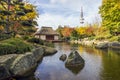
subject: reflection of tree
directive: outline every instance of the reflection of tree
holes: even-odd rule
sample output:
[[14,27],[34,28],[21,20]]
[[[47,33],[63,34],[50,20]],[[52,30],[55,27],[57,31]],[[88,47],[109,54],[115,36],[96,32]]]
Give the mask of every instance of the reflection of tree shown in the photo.
[[117,54],[115,54],[117,53],[111,50],[108,50],[108,53],[107,51],[104,55],[103,53],[102,59],[103,65],[103,69],[101,73],[101,75],[103,79],[101,80],[120,80],[120,56]]
[[100,57],[103,53],[104,52],[108,51],[106,50],[99,50],[92,47],[86,47],[85,50],[87,53],[92,54],[99,55]]
[[78,49],[79,44],[75,43],[74,43],[69,46],[71,46],[71,50],[74,51]]
[[81,55],[84,51],[84,48],[81,46],[79,46],[78,49]]
[[62,47],[64,51],[69,51],[70,49],[70,44],[68,43],[63,43],[64,47],[63,45]]

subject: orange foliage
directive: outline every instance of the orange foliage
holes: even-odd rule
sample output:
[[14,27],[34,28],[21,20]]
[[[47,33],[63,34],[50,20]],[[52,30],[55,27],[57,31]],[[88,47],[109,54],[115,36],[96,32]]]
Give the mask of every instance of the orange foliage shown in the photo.
[[0,26],[0,30],[4,30],[4,27],[2,26]]
[[87,35],[92,35],[94,32],[94,28],[92,27],[87,27],[85,31]]
[[74,28],[67,27],[65,26],[62,30],[62,35],[65,37],[69,37],[74,29]]

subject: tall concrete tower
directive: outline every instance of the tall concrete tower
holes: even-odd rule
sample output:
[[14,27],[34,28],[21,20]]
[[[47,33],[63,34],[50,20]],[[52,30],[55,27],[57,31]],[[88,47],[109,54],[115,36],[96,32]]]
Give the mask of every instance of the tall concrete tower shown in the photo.
[[81,6],[81,10],[80,19],[80,23],[83,24],[84,23],[84,19],[83,16],[84,18],[83,12],[83,8]]

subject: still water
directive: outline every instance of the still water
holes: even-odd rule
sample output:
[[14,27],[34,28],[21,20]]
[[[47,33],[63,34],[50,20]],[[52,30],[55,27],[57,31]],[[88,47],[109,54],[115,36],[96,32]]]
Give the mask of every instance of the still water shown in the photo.
[[59,60],[59,57],[63,54],[69,55],[73,47],[74,46],[67,43],[55,43],[55,47],[58,51],[55,55],[44,57],[42,63],[38,66],[36,71],[35,72],[35,77],[39,80],[120,80],[120,50],[116,51],[108,50],[98,50],[93,48],[85,47],[78,45],[75,48],[75,44],[74,47],[79,53],[85,61],[85,65],[84,66],[81,70],[79,69],[78,68],[76,73],[74,70],[76,70],[76,69],[72,70],[69,69],[65,67],[65,62]]

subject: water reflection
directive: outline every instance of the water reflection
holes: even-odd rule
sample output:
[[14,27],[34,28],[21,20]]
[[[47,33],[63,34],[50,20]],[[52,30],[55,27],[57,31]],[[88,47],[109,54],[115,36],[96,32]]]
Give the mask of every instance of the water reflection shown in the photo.
[[[119,51],[115,52],[111,50],[104,50],[106,51],[98,50],[93,48],[80,46],[76,47],[78,48],[77,52],[78,51],[85,61],[85,63],[84,68],[66,68],[65,66],[65,62],[60,61],[59,58],[62,54],[66,54],[68,56],[70,54],[71,50],[71,45],[67,43],[63,43],[59,44],[55,44],[56,49],[58,50],[57,54],[56,54],[52,56],[48,56],[44,58],[43,59],[42,63],[39,65],[35,73],[38,73],[35,76],[40,80],[120,80],[120,75],[119,77],[120,71],[120,60]],[[76,74],[78,75],[75,75]]]
[[79,74],[80,72],[84,67],[84,65],[80,66],[82,65],[78,66],[73,66],[75,67],[66,66],[65,64],[65,67],[69,70],[75,75]]
[[120,80],[120,54],[119,56],[118,51],[108,50],[108,53],[103,56],[102,55],[103,67],[104,67],[101,73],[101,77],[102,79],[100,80]]

